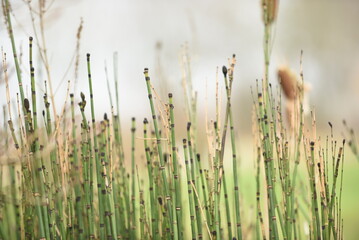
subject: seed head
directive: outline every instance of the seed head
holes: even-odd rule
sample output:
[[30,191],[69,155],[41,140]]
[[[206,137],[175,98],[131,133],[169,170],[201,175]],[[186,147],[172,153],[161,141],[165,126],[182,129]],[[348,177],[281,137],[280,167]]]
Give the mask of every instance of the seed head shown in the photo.
[[290,69],[286,66],[282,66],[278,68],[278,79],[282,88],[283,92],[285,96],[288,100],[293,100],[296,98],[298,85],[297,77],[295,73]]
[[279,0],[262,0],[263,19],[264,23],[267,24],[272,24],[276,19],[278,10]]

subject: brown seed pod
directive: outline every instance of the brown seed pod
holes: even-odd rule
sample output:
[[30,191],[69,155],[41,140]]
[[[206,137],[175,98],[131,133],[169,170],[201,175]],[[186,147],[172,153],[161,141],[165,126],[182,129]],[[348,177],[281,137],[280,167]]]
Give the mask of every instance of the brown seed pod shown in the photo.
[[267,24],[271,24],[276,20],[277,16],[279,1],[280,0],[262,0],[263,19],[264,23]]
[[283,92],[285,96],[288,100],[293,100],[297,97],[298,87],[299,87],[297,77],[296,75],[289,67],[285,66],[280,66],[278,69],[278,81],[279,81],[282,88]]

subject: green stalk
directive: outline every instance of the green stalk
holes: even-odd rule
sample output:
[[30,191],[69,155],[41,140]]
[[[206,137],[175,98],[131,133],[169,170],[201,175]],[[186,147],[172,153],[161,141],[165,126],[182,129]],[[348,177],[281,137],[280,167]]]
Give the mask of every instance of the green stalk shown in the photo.
[[[37,121],[37,116],[36,97],[35,82],[35,78],[34,69],[32,63],[32,36],[29,39],[29,56],[30,60],[29,60],[31,75],[31,91],[32,95],[33,121],[33,134],[34,138],[33,147],[35,154],[35,163],[37,163],[37,167],[36,171],[38,175],[37,178],[37,183],[35,182],[35,187],[38,183],[40,185],[41,197],[45,197],[46,194],[45,189],[45,183],[41,179],[41,174],[44,165],[41,160],[39,156],[40,145],[39,144],[39,135]],[[44,229],[46,238],[49,239],[50,237],[48,210],[48,203],[44,204],[41,204],[41,209],[43,222],[42,222]],[[36,181],[36,178],[34,180]],[[37,203],[40,204],[40,202]],[[29,114],[29,109],[28,112]],[[36,172],[35,175],[36,176]]]
[[155,240],[159,239],[158,218],[157,210],[156,205],[154,189],[153,172],[152,163],[150,153],[150,147],[149,149],[147,138],[148,138],[147,133],[147,128],[148,120],[145,118],[143,122],[144,126],[144,144],[145,152],[147,163],[148,175],[149,181],[150,201],[151,214],[152,230],[152,236]]
[[224,193],[226,209],[227,224],[228,230],[228,239],[232,239],[233,238],[232,231],[231,212],[230,205],[229,206],[228,192],[227,187],[226,176],[224,170],[223,171],[223,179]]
[[313,238],[318,239],[319,239],[321,234],[320,221],[318,208],[317,195],[316,185],[315,174],[315,166],[314,147],[315,143],[311,141],[310,146],[311,156],[309,164],[309,168],[310,174],[309,173],[312,198],[312,204],[311,202],[312,210],[312,220],[313,218],[312,226],[314,234]]
[[108,210],[107,208],[108,213],[107,214],[111,225],[111,229],[113,237],[114,238],[118,237],[118,233],[119,229],[117,229],[117,221],[115,213],[114,199],[113,180],[109,177],[113,176],[113,171],[114,165],[112,157],[112,148],[111,133],[110,122],[108,118],[106,112],[104,115],[104,121],[106,133],[104,135],[104,141],[107,147],[107,153],[106,155],[107,161],[105,166],[106,172],[110,174],[106,176],[107,185],[106,183],[107,193],[107,200]]
[[259,92],[258,97],[259,106],[261,121],[261,126],[263,133],[263,141],[262,139],[264,149],[263,156],[264,154],[265,167],[265,171],[267,187],[269,201],[268,208],[268,220],[270,224],[269,231],[270,235],[270,239],[277,239],[279,238],[278,234],[278,230],[276,221],[275,206],[276,206],[275,201],[275,195],[273,178],[272,176],[274,172],[272,153],[270,140],[269,138],[268,119],[263,106],[263,101],[262,94]]
[[214,176],[215,174],[214,183],[214,216],[213,223],[214,225],[212,234],[217,240],[221,240],[220,223],[220,189],[221,191],[220,184],[220,167],[219,152],[220,152],[219,148],[219,144],[218,129],[217,122],[214,122],[214,127],[216,135],[216,144],[215,150],[216,150],[214,162]]
[[136,183],[135,154],[135,130],[136,132],[135,118],[132,118],[132,124],[131,133],[132,131],[131,138],[131,147],[132,145],[131,152],[131,178],[132,176],[131,184],[132,182],[131,199],[132,207],[131,214],[131,238],[136,240],[137,236],[137,231],[136,224],[137,226],[136,211]]
[[102,181],[103,185],[101,193],[103,199],[104,205],[104,219],[105,225],[106,237],[110,239],[114,238],[116,235],[116,229],[112,224],[111,212],[110,205],[110,200],[109,202],[110,197],[109,190],[110,190],[109,181],[107,174],[109,170],[108,169],[108,164],[109,164],[106,151],[107,149],[106,135],[107,121],[107,116],[105,113],[104,119],[105,120],[100,122],[101,130],[100,134],[99,135],[99,148],[101,168],[101,173]]
[[[203,196],[204,208],[206,215],[206,220],[209,221],[209,225],[211,225],[211,220],[210,213],[208,205],[209,205],[209,202],[207,198],[208,194],[208,184],[205,178],[205,169],[202,168],[202,166],[200,154],[197,153],[196,156],[197,161],[198,165],[199,175],[200,173],[200,179],[201,183],[200,184],[202,191]],[[197,198],[199,202],[201,198]]]
[[227,80],[227,70],[225,66],[223,66],[223,71],[224,77],[227,96],[228,113],[230,126],[231,141],[232,149],[232,164],[233,168],[234,186],[235,211],[236,215],[235,221],[236,223],[236,230],[238,239],[241,240],[242,238],[241,220],[240,215],[240,206],[239,197],[238,176],[237,161],[236,152],[235,137],[234,132],[233,119],[231,105],[231,90]]
[[138,173],[138,169],[135,170],[137,170],[136,172],[137,180],[139,188],[139,194],[140,212],[140,237],[141,239],[145,239],[145,227],[146,221],[145,212],[145,208],[144,193],[141,186]]
[[[122,165],[122,163],[123,159],[121,154],[122,154],[121,148],[122,144],[120,144],[120,137],[118,117],[119,116],[115,115],[113,117],[113,125],[115,140],[116,150],[116,156],[120,156],[118,160],[118,165],[116,165],[115,171],[113,174],[114,179],[113,180],[113,189],[114,195],[115,211],[116,219],[118,234],[118,238],[122,238],[125,233],[126,226],[125,225],[125,208],[123,202],[123,196],[120,194],[122,193],[121,189],[125,189],[120,187],[124,185],[123,163]],[[121,183],[121,179],[122,177],[122,181]]]
[[[261,192],[260,179],[260,166],[261,154],[260,147],[257,147],[257,165],[256,170],[257,168],[256,175],[256,193],[257,211],[257,225],[260,224],[261,229],[262,237],[263,240],[266,240],[266,234],[265,234],[263,218],[262,213],[260,201],[260,195],[261,197],[260,190]],[[257,239],[261,239],[259,234],[258,232]],[[258,226],[257,228],[259,228]],[[259,223],[258,222],[259,220]]]
[[332,231],[333,232],[334,237],[338,237],[335,234],[334,219],[335,216],[333,212],[335,207],[334,203],[336,196],[336,187],[339,171],[339,167],[340,161],[342,157],[343,149],[344,148],[340,147],[339,150],[335,167],[334,171],[334,175],[333,179],[331,197],[330,195],[329,214],[329,239]]
[[[85,206],[88,224],[87,222],[87,226],[86,231],[89,235],[90,240],[91,239],[95,238],[94,221],[93,201],[91,198],[91,172],[92,170],[90,161],[91,161],[89,150],[89,138],[90,140],[89,133],[89,128],[86,117],[84,113],[85,108],[86,104],[85,95],[81,93],[82,102],[79,103],[80,108],[83,121],[81,125],[81,134],[82,138],[81,146],[82,168],[84,186]],[[76,198],[76,201],[81,201],[81,198]],[[80,237],[82,236],[81,231],[79,231]],[[82,217],[82,210],[80,213]]]
[[180,177],[178,169],[179,164],[177,158],[177,154],[176,141],[175,132],[174,113],[173,109],[174,109],[172,92],[168,94],[169,100],[170,124],[171,136],[171,143],[173,171],[173,175],[175,187],[175,192],[174,203],[176,210],[177,223],[178,235],[179,240],[183,237],[182,214],[182,201],[180,183]]
[[[187,124],[187,128],[188,148],[189,152],[191,167],[191,180],[196,189],[200,189],[198,184],[196,180],[196,163],[194,159],[194,156],[191,137],[191,122],[188,122]],[[201,239],[203,235],[202,230],[202,219],[200,210],[199,205],[199,200],[198,198],[194,198],[195,203],[196,217],[195,215],[197,222],[198,238]]]
[[192,179],[189,164],[188,159],[188,155],[187,140],[185,139],[183,139],[183,145],[185,161],[186,169],[186,173],[188,189],[188,196],[190,215],[191,228],[192,238],[193,240],[196,239],[197,235],[196,218],[195,208],[194,197],[192,193]]
[[[74,160],[72,177],[75,190],[75,204],[76,220],[79,227],[79,235],[79,239],[84,239],[84,238],[83,234],[80,234],[84,229],[84,225],[83,221],[82,210],[83,206],[82,205],[83,201],[81,196],[82,196],[80,184],[80,180],[79,178],[75,179],[77,175],[76,174],[79,169],[80,169],[79,165],[77,151],[78,153],[76,138],[76,130],[75,117],[74,96],[73,94],[70,94],[71,104],[72,129],[72,145],[73,147],[72,152],[72,156]],[[84,183],[84,185],[88,184],[89,183]]]
[[152,97],[152,93],[150,79],[147,68],[145,68],[144,71],[145,78],[147,86],[148,95],[150,103],[150,107],[151,109],[153,122],[155,131],[157,146],[158,154],[160,162],[160,166],[159,166],[161,173],[162,178],[162,182],[164,186],[164,192],[166,200],[167,209],[169,217],[169,221],[172,223],[175,221],[172,214],[171,210],[172,208],[171,199],[171,195],[169,189],[168,182],[165,169],[165,164],[163,154],[161,141],[160,136],[156,114]]
[[[14,36],[13,31],[10,14],[10,9],[9,0],[5,0],[5,10],[7,26],[12,48],[13,56],[15,64],[16,71],[18,82],[20,93],[22,108],[24,116],[26,116],[27,112],[24,105],[24,101],[25,97],[23,87],[22,80],[21,71],[18,59],[17,54],[15,43],[15,39]],[[28,126],[29,125],[25,124],[26,133],[28,133]]]
[[[91,70],[90,59],[90,55],[88,52],[87,57],[87,64],[88,78],[90,94],[91,111],[92,119],[92,127],[93,137],[94,151],[96,167],[96,175],[98,191],[99,213],[100,219],[99,223],[100,231],[100,238],[103,239],[105,238],[105,234],[104,213],[105,206],[104,205],[103,197],[101,193],[103,189],[103,184],[100,171],[101,167],[99,160],[97,135],[96,132],[95,114],[94,105],[93,94],[92,83]],[[90,168],[90,174],[92,171],[91,166]]]
[[[119,156],[119,166],[121,173],[122,181],[122,185],[126,181],[125,176],[126,178],[124,163],[124,153],[122,136],[121,125],[120,116],[119,103],[119,99],[118,78],[118,53],[114,51],[113,57],[113,61],[114,79],[115,89],[116,101],[117,117],[114,118],[115,126],[115,136],[118,148]],[[117,221],[118,223],[117,229],[121,229],[119,221]],[[122,208],[121,212],[124,213],[124,208]],[[120,214],[119,217],[121,216]],[[122,223],[121,226],[123,225]]]

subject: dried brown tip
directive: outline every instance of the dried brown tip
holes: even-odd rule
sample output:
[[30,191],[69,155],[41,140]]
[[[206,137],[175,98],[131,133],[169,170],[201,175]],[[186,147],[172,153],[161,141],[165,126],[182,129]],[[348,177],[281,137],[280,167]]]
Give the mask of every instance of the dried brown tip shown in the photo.
[[27,111],[29,111],[30,105],[29,101],[26,97],[24,100],[24,106]]
[[286,66],[282,66],[278,68],[278,79],[282,88],[283,92],[285,96],[288,100],[293,100],[296,98],[297,90],[297,77],[293,71],[291,70]]
[[226,66],[223,66],[222,69],[222,71],[225,77],[227,76],[227,70]]
[[80,94],[82,101],[85,101],[85,95],[82,91]]

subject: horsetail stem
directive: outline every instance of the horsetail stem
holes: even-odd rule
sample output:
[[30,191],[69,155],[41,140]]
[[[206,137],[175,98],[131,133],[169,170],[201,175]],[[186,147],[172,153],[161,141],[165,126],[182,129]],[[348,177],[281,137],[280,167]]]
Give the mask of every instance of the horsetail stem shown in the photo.
[[137,226],[136,209],[136,172],[135,165],[135,130],[136,132],[135,118],[132,118],[132,125],[131,130],[132,134],[131,135],[131,147],[132,145],[131,152],[131,177],[132,175],[131,184],[131,201],[132,205],[131,218],[131,238],[134,239],[137,237],[137,231],[136,224]]
[[232,233],[232,226],[231,215],[229,202],[228,195],[227,184],[225,172],[223,170],[223,179],[224,195],[225,199],[226,213],[227,220],[228,234],[228,238],[231,239],[233,238]]
[[[197,171],[196,166],[196,162],[194,158],[194,153],[192,145],[191,130],[191,122],[187,122],[187,130],[188,146],[191,168],[191,180],[196,189],[202,189],[199,186],[198,182],[201,180],[199,178],[196,182],[196,174],[200,171]],[[197,222],[198,238],[202,240],[203,235],[202,230],[202,218],[199,206],[199,203],[200,199],[194,198],[195,204],[196,218]]]
[[183,233],[182,232],[182,203],[180,184],[181,179],[179,173],[178,169],[179,165],[177,158],[176,138],[175,133],[174,113],[173,109],[174,109],[172,92],[168,94],[169,100],[170,121],[171,139],[171,149],[173,169],[173,175],[175,187],[174,205],[176,210],[177,223],[178,233],[178,238],[182,238]]
[[151,213],[152,231],[152,237],[155,239],[159,239],[158,218],[157,210],[156,205],[154,187],[153,173],[153,169],[152,164],[153,166],[152,160],[150,154],[150,148],[148,145],[147,138],[148,138],[147,134],[147,130],[148,120],[145,118],[143,122],[144,126],[144,145],[148,171],[149,185],[151,209]]
[[[104,217],[105,213],[104,208],[104,199],[102,194],[101,193],[104,189],[104,184],[102,181],[100,169],[101,169],[101,165],[100,164],[98,150],[99,152],[98,146],[95,117],[94,102],[93,97],[92,78],[91,74],[90,55],[91,54],[87,53],[87,65],[88,79],[90,94],[91,113],[92,119],[92,123],[93,143],[94,149],[93,149],[95,157],[93,160],[91,157],[91,162],[95,161],[96,167],[96,174],[97,184],[98,194],[99,210],[99,214],[100,222],[99,220],[100,237],[101,239],[105,237],[105,231],[104,226],[105,228]],[[92,174],[92,170],[91,167],[90,168],[90,174]],[[90,182],[92,180],[91,176],[90,178]]]
[[263,104],[263,98],[260,92],[258,95],[258,99],[260,114],[260,118],[261,116],[260,122],[263,133],[263,145],[264,151],[263,151],[265,167],[266,185],[268,193],[268,199],[269,203],[268,212],[268,219],[270,224],[269,231],[271,239],[278,239],[278,230],[276,221],[275,206],[275,191],[273,190],[274,186],[273,178],[272,176],[274,172],[272,153],[269,136],[268,118],[265,112]]
[[230,84],[228,83],[227,76],[227,70],[225,66],[224,65],[223,70],[224,78],[227,96],[228,115],[229,119],[230,127],[231,142],[232,148],[232,164],[233,168],[234,186],[234,193],[236,216],[235,220],[237,236],[239,240],[242,239],[241,219],[240,216],[240,208],[239,195],[238,178],[237,159],[235,139],[234,131],[233,120],[231,105],[231,93]]
[[[73,147],[72,152],[72,156],[74,160],[73,165],[73,171],[72,176],[75,188],[75,208],[77,223],[79,227],[79,235],[79,239],[84,239],[84,238],[83,234],[80,234],[84,229],[84,224],[82,216],[83,208],[83,203],[81,190],[80,185],[76,182],[75,178],[75,174],[80,168],[78,158],[78,152],[76,140],[76,130],[75,117],[74,96],[73,94],[70,94],[71,106],[72,131],[72,143]],[[84,187],[87,191],[88,194],[89,188],[89,182],[84,182]],[[90,233],[90,235],[92,234],[94,233]]]
[[188,158],[188,154],[187,141],[186,139],[183,139],[183,145],[185,161],[186,169],[186,173],[188,189],[188,199],[190,207],[189,209],[190,211],[191,231],[192,235],[192,239],[196,239],[197,235],[197,231],[195,207],[194,200],[192,192],[192,184],[193,184],[191,176]]
[[[22,80],[21,71],[18,59],[16,47],[15,43],[15,39],[13,31],[10,13],[10,7],[9,0],[5,0],[5,12],[6,16],[7,28],[11,42],[12,49],[15,65],[17,77],[19,88],[21,100],[22,107],[23,111],[23,115],[26,116],[27,113],[24,105],[24,101],[25,97],[24,93]],[[26,133],[29,130],[27,125],[25,124]]]
[[219,148],[218,127],[217,122],[214,122],[214,130],[217,135],[216,138],[217,140],[215,148],[214,167],[214,171],[215,175],[214,180],[214,204],[213,202],[214,208],[213,219],[214,227],[212,233],[213,236],[217,239],[221,239],[220,224],[220,207],[219,209],[220,201],[220,193],[221,187],[220,189],[221,184],[220,177],[220,167],[219,152],[220,152]]
[[150,103],[150,105],[152,116],[156,139],[157,145],[158,154],[160,161],[160,169],[162,177],[162,182],[164,186],[164,192],[166,200],[167,209],[169,217],[169,220],[172,224],[174,221],[173,216],[171,211],[172,207],[171,199],[171,195],[169,191],[168,181],[167,179],[163,154],[161,141],[160,136],[156,114],[152,97],[152,91],[151,87],[150,78],[148,74],[148,69],[146,68],[145,67],[144,72],[147,88],[148,96]]

